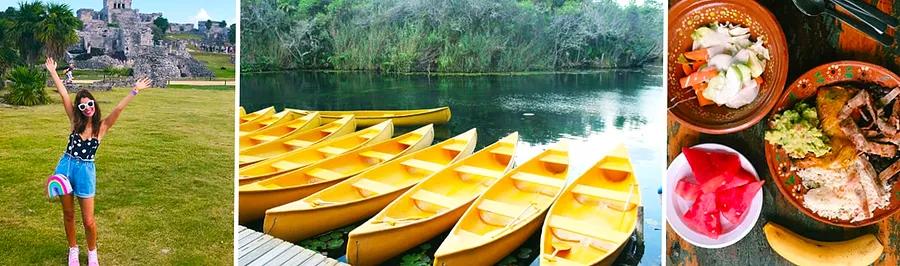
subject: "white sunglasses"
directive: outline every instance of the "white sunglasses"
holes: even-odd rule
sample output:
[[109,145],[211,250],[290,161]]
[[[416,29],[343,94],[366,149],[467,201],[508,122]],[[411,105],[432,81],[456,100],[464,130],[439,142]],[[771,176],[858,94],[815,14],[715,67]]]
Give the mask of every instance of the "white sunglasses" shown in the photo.
[[94,107],[94,101],[92,100],[86,101],[88,102],[78,104],[78,106],[77,106],[80,111],[83,111],[89,107]]

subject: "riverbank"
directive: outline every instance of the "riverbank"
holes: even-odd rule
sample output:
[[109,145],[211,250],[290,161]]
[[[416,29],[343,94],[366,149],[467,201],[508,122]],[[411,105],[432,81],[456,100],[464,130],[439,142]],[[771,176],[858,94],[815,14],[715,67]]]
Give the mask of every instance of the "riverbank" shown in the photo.
[[572,74],[592,74],[610,72],[638,72],[648,70],[658,71],[663,67],[661,62],[658,64],[649,64],[641,67],[627,68],[604,68],[594,69],[572,70],[544,71],[530,71],[508,72],[387,72],[371,70],[346,70],[324,69],[283,69],[259,71],[255,71],[241,72],[241,74],[261,74],[285,72],[311,72],[334,73],[371,73],[387,75],[417,75],[440,76],[516,76],[539,75]]
[[[95,212],[99,230],[99,252],[102,263],[110,265],[169,265],[173,264],[222,265],[232,263],[233,242],[232,235],[234,90],[160,89],[146,89],[130,104],[108,136],[103,139],[97,161],[97,192]],[[48,203],[42,184],[60,158],[68,133],[68,122],[57,96],[52,96],[54,103],[44,106],[0,108],[0,157],[11,163],[0,164],[0,207],[0,248],[5,255],[0,257],[0,265],[57,265],[65,263],[67,250],[59,203]],[[109,114],[115,104],[128,93],[130,89],[118,88],[108,92],[94,92],[103,114]],[[82,248],[82,262],[86,261],[86,245],[79,211],[75,211],[79,244]]]

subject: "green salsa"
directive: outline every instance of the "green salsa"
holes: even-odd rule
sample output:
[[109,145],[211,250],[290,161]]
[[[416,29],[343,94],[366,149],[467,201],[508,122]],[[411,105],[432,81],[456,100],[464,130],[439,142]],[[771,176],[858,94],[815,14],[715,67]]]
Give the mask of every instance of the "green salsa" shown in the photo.
[[776,145],[780,145],[788,154],[791,158],[803,158],[810,152],[816,157],[824,156],[832,148],[828,145],[829,139],[818,127],[819,121],[816,110],[807,103],[802,102],[797,104],[791,109],[786,110],[780,114],[775,115],[769,129],[765,134],[765,139],[771,143]]

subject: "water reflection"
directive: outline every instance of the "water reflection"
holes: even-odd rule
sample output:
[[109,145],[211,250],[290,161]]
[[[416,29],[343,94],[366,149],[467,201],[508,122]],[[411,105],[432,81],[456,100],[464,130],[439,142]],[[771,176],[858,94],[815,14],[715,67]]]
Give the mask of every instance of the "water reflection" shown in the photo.
[[[646,71],[616,71],[570,74],[513,75],[509,76],[459,76],[383,75],[368,73],[285,72],[242,75],[240,103],[249,111],[269,106],[316,110],[396,109],[412,109],[451,106],[452,118],[449,124],[436,127],[436,142],[453,136],[474,127],[478,129],[478,148],[483,147],[514,131],[519,131],[521,142],[515,160],[521,163],[555,142],[566,141],[571,143],[571,177],[576,177],[598,160],[614,142],[623,141],[628,147],[640,182],[645,215],[645,253],[642,264],[660,264],[661,220],[661,204],[657,191],[664,168],[665,122],[665,93],[662,88],[662,78],[660,69]],[[414,128],[398,128],[397,134]]]

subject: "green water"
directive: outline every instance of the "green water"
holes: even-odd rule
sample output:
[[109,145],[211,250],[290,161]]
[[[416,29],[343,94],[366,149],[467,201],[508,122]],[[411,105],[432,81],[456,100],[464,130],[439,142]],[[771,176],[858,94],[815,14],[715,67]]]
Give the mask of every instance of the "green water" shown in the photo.
[[[401,109],[414,109],[451,106],[452,118],[449,124],[436,127],[435,143],[473,128],[478,130],[478,148],[483,147],[514,131],[520,132],[520,144],[515,161],[521,163],[554,143],[565,140],[570,143],[570,178],[575,178],[596,162],[610,146],[620,140],[626,143],[640,183],[645,216],[644,229],[645,247],[641,265],[661,265],[661,201],[657,193],[665,165],[665,92],[662,87],[661,68],[647,70],[557,74],[464,76],[388,75],[353,72],[332,73],[320,72],[285,72],[246,74],[241,75],[240,104],[250,111],[270,106],[314,110]],[[538,241],[530,240],[522,248],[538,251]],[[434,247],[425,252],[429,257],[444,235],[430,241]],[[340,257],[340,247],[328,256]],[[396,130],[395,135],[412,129],[405,128]],[[402,263],[402,255],[391,262]]]

